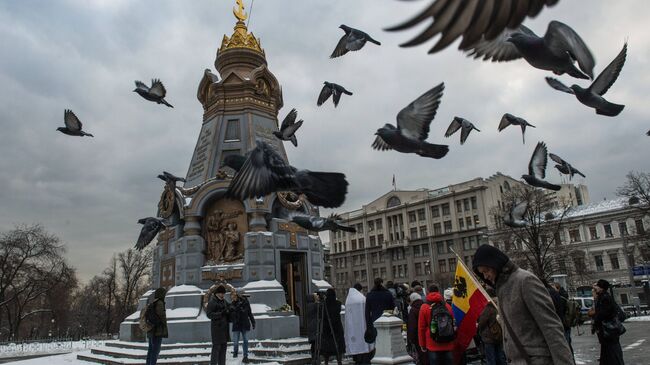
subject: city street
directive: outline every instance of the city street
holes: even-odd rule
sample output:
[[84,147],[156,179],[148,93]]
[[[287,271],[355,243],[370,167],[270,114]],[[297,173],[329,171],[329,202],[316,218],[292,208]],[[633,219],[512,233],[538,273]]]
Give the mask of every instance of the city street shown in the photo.
[[[620,340],[623,352],[625,363],[634,365],[639,364],[650,364],[650,353],[647,349],[649,323],[640,321],[636,322],[627,322],[623,323],[627,330]],[[575,353],[576,364],[598,364],[600,348],[596,335],[591,335],[590,325],[582,325],[578,331],[574,328],[572,332],[572,343]]]

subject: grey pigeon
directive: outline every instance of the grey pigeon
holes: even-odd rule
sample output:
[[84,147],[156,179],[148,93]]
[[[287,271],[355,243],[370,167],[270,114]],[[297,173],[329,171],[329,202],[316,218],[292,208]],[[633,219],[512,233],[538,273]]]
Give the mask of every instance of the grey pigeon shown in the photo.
[[322,217],[299,214],[291,216],[291,221],[295,223],[306,230],[319,232],[328,230],[333,232],[342,231],[356,233],[356,228],[342,224],[340,217],[337,215],[333,214],[326,218]]
[[648,136],[650,136],[650,130],[645,134]]
[[575,84],[570,87],[568,87],[556,79],[546,76],[546,80],[550,86],[557,90],[572,94],[584,105],[594,108],[599,115],[612,116],[617,116],[624,109],[624,105],[616,104],[607,101],[603,96],[618,78],[626,59],[627,43],[625,43],[624,47],[613,61],[604,69],[587,89],[585,89]]
[[335,208],[343,204],[347,191],[348,184],[343,173],[317,172],[306,170],[299,170],[291,166],[274,150],[272,146],[263,141],[257,140],[255,149],[249,152],[244,163],[234,176],[229,186],[226,196],[241,200],[263,196],[277,191],[291,191],[305,195],[312,204],[328,208]]
[[428,157],[436,159],[440,159],[448,153],[449,149],[447,145],[438,145],[425,142],[428,136],[430,125],[436,114],[444,89],[444,83],[441,83],[419,97],[404,108],[397,115],[397,127],[387,123],[375,133],[376,138],[372,145],[375,150],[388,150],[393,149],[399,152],[406,153],[415,153],[423,157]]
[[552,153],[548,153],[550,158],[557,163],[554,167],[562,174],[569,175],[570,179],[576,174],[581,175],[584,179],[586,176],[575,168],[570,164],[558,156]]
[[57,130],[67,135],[84,137],[83,136],[95,137],[91,134],[87,133],[82,130],[82,123],[72,111],[67,108],[64,112],[64,121],[65,127],[58,127]]
[[233,154],[226,156],[223,161],[221,168],[225,167],[229,167],[231,168],[236,172],[238,172],[242,167],[246,161],[247,157],[242,155],[236,154]]
[[381,45],[381,43],[375,40],[366,33],[360,30],[346,26],[347,25],[340,25],[340,27],[345,33],[339,41],[330,58],[334,58],[342,56],[350,51],[355,51],[359,50],[364,47],[367,41],[371,42],[377,45]]
[[135,247],[137,250],[141,250],[149,244],[156,236],[160,231],[166,227],[164,220],[159,218],[153,217],[138,219],[138,223],[143,225]]
[[343,86],[325,81],[322,89],[320,93],[317,101],[317,105],[320,106],[332,96],[333,98],[334,106],[337,107],[339,103],[342,94],[353,95],[353,93],[345,89]]
[[500,132],[507,127],[511,125],[518,125],[521,127],[522,135],[522,140],[525,145],[525,131],[527,126],[534,128],[536,128],[535,126],[529,123],[524,119],[513,115],[509,113],[505,113],[502,118],[498,127],[498,131]]
[[297,114],[296,109],[292,109],[289,113],[284,119],[282,123],[279,131],[274,131],[273,134],[281,140],[286,141],[291,141],[296,148],[298,145],[297,139],[295,133],[300,127],[303,123],[303,119],[296,122]]
[[165,171],[163,171],[163,173],[158,175],[157,177],[162,180],[168,183],[175,185],[177,181],[186,182],[185,178],[178,177],[172,174]]
[[465,142],[470,132],[473,130],[480,132],[480,130],[474,126],[471,122],[463,118],[459,117],[454,117],[445,134],[445,137],[449,137],[457,131],[462,128],[461,133],[460,143],[462,146]]
[[431,50],[430,48],[429,55],[445,48],[462,35],[462,41],[458,48],[466,50],[482,39],[491,40],[498,36],[506,28],[516,28],[528,17],[535,17],[546,6],[553,6],[560,0],[504,0],[500,1],[486,0],[463,1],[459,0],[435,0],[420,13],[411,19],[399,25],[386,29],[390,31],[400,31],[418,26],[423,22],[431,21],[429,25],[416,37],[410,41],[401,45],[403,47],[415,46],[423,43],[441,33],[441,37]]
[[140,81],[135,81],[136,88],[132,91],[136,92],[145,99],[151,101],[155,102],[159,104],[163,104],[169,107],[173,108],[173,106],[166,101],[164,99],[166,95],[166,90],[162,82],[158,79],[152,79],[152,85],[153,86],[149,87]]
[[527,175],[522,175],[522,177],[529,185],[541,188],[557,191],[561,190],[561,186],[553,184],[543,180],[545,177],[545,172],[548,158],[547,153],[547,148],[544,142],[538,142],[529,163]]
[[[584,79],[593,79],[594,58],[585,43],[575,31],[567,25],[558,21],[550,21],[544,37],[540,37],[528,28],[522,25],[515,29],[508,29],[495,39],[490,41],[481,41],[473,46],[468,56],[481,57],[485,60],[489,59],[500,62],[523,58],[532,66],[539,69],[551,71],[559,75],[566,73],[574,77]],[[579,69],[573,64],[577,61]]]
[[510,209],[503,218],[504,224],[512,228],[521,228],[525,227],[529,225],[529,223],[524,217],[528,208],[528,203],[525,201],[518,203],[514,203]]

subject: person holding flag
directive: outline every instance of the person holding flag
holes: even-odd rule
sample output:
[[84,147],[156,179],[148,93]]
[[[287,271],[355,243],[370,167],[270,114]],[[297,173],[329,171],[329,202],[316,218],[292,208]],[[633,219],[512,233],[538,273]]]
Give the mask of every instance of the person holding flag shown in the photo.
[[520,268],[505,254],[496,247],[484,244],[479,247],[475,253],[472,265],[475,273],[486,283],[496,289],[498,300],[499,315],[504,325],[504,349],[510,365],[572,365],[574,361],[569,346],[565,337],[562,323],[556,313],[552,302],[547,290],[539,278],[527,271]]

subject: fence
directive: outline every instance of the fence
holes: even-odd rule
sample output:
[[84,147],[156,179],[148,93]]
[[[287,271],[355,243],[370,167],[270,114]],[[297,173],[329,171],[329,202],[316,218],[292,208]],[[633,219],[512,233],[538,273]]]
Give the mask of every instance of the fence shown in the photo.
[[5,342],[0,342],[0,357],[7,357],[25,353],[60,353],[71,352],[74,350],[82,350],[103,345],[106,340],[104,339],[84,339],[75,341],[73,338],[54,338],[50,339],[30,340],[23,341]]

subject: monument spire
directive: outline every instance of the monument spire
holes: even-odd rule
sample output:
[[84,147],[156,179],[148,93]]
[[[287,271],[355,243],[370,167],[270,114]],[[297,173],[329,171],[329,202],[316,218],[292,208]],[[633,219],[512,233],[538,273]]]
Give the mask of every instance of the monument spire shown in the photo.
[[248,17],[248,16],[244,11],[244,7],[243,0],[236,0],[236,4],[239,8],[233,8],[233,12],[234,16],[238,19],[238,22],[244,22]]
[[222,52],[230,49],[241,48],[252,50],[264,56],[264,51],[261,47],[260,42],[253,34],[248,32],[248,29],[244,21],[248,19],[248,15],[244,10],[243,0],[236,0],[236,5],[233,9],[233,14],[237,20],[233,34],[229,37],[225,35],[224,36],[219,52]]

